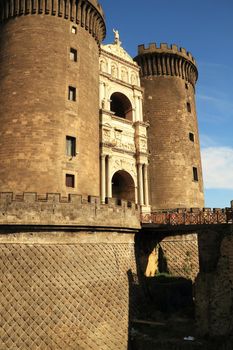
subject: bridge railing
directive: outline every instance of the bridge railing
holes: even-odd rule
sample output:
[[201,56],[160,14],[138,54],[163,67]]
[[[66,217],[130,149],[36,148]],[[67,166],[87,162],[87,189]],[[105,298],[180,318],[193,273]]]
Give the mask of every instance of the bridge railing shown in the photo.
[[213,209],[213,210],[205,208],[203,209],[198,209],[179,209],[175,210],[159,211],[148,213],[141,213],[141,224],[168,225],[172,226],[181,225],[198,225],[209,224],[207,225],[214,224],[233,224],[233,208],[217,209]]

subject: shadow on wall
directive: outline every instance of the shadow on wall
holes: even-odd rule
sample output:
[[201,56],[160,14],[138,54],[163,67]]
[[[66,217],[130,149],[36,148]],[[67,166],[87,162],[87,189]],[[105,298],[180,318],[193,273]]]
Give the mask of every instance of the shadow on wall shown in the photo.
[[[166,256],[162,248],[158,243],[156,247],[153,240],[144,240],[141,235],[136,235],[135,240],[135,252],[137,271],[137,275],[128,270],[129,294],[129,339],[128,350],[137,350],[142,348],[138,346],[144,336],[141,334],[138,339],[138,325],[149,322],[146,326],[146,332],[151,329],[150,322],[157,324],[162,322],[166,326],[160,331],[159,326],[152,329],[155,335],[156,339],[164,335],[164,331],[168,329],[169,337],[172,332],[176,332],[176,326],[170,326],[170,318],[176,323],[175,318],[182,318],[194,320],[193,285],[192,280],[182,277],[169,275],[168,266]],[[157,269],[154,268],[154,263],[157,263]],[[146,277],[147,273],[150,277]]]
[[182,276],[170,274],[167,258],[165,252],[158,241],[155,247],[155,241],[148,239],[147,244],[139,235],[136,239],[135,250],[138,278],[138,285],[137,290],[140,290],[142,300],[138,302],[142,307],[138,306],[138,314],[142,317],[157,320],[171,316],[175,314],[182,316],[194,318],[193,287],[193,283],[191,279]]

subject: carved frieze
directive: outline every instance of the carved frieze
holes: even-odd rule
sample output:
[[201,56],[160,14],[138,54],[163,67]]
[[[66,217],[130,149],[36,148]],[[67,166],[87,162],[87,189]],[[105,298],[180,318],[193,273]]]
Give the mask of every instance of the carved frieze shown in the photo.
[[136,162],[131,159],[121,159],[113,157],[112,170],[114,174],[116,171],[123,170],[128,172],[129,173],[135,178],[137,177]]

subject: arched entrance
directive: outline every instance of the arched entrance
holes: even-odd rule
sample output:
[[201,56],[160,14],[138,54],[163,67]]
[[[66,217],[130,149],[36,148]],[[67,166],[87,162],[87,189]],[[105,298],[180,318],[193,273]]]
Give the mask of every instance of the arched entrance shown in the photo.
[[132,120],[132,106],[130,101],[127,96],[119,92],[116,92],[111,95],[111,104],[110,108],[112,112],[114,112],[117,117],[120,117],[128,120]]
[[112,180],[112,196],[113,198],[122,199],[133,202],[135,202],[135,185],[134,181],[132,177],[128,172],[121,170],[122,171],[118,171],[113,175]]

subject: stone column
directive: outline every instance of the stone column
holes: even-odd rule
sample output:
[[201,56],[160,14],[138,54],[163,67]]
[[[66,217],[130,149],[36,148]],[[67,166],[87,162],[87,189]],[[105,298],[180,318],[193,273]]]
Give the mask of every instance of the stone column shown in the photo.
[[105,97],[105,86],[104,82],[100,82],[100,108],[103,108],[103,105]]
[[144,199],[143,182],[143,177],[142,168],[142,164],[138,164],[138,182],[139,198],[139,203],[140,205],[144,205]]
[[136,186],[135,189],[135,203],[138,204],[138,186]]
[[111,169],[111,158],[113,157],[109,156],[107,158],[108,163],[107,164],[107,196],[108,198],[112,198],[112,186]]
[[143,172],[144,188],[144,199],[145,203],[143,203],[147,206],[149,205],[149,201],[148,184],[148,165],[146,164],[144,164],[143,168]]
[[101,202],[104,203],[105,203],[106,191],[106,172],[105,163],[106,155],[101,155]]
[[140,114],[139,116],[140,112],[139,104],[139,100],[138,96],[135,96],[134,101],[135,99],[135,121],[139,121],[140,119]]

